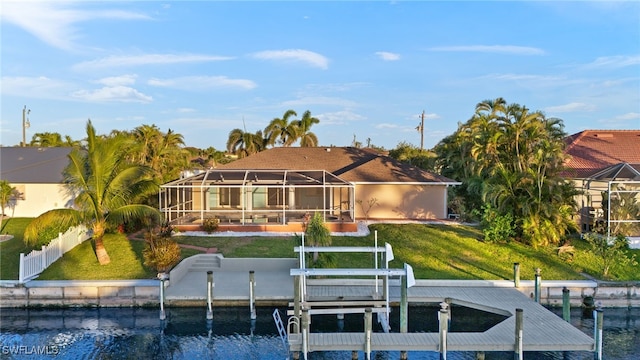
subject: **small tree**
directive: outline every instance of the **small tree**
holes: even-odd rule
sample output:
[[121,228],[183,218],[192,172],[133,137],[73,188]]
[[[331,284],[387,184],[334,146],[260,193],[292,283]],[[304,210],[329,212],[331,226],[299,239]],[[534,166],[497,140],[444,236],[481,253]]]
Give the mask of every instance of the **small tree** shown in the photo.
[[584,235],[584,238],[590,246],[593,254],[601,260],[601,274],[603,278],[609,277],[610,270],[615,267],[623,267],[636,264],[635,255],[628,257],[625,251],[628,246],[626,237],[619,235],[610,241],[606,236],[595,233],[589,233]]
[[[316,212],[311,218],[306,228],[305,234],[310,243],[314,246],[330,246],[332,242],[331,235],[329,229],[325,226],[323,218],[321,213]],[[313,256],[313,262],[314,264],[319,262],[321,257],[319,255],[316,251]]]

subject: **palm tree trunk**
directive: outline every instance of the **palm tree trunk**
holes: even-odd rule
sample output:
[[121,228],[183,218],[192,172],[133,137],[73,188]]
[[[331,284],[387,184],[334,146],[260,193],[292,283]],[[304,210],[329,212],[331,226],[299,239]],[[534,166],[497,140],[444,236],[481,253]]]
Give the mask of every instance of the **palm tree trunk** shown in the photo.
[[110,258],[104,246],[103,240],[102,236],[101,236],[94,239],[95,243],[95,248],[96,256],[100,264],[101,265],[105,265],[110,263]]

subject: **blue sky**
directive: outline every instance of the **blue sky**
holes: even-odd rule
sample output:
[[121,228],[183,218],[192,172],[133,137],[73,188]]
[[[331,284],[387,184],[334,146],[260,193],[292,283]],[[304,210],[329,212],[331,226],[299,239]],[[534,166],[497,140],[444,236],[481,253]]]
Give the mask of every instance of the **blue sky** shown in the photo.
[[18,145],[22,138],[22,115],[24,106],[30,109],[27,142],[37,132],[56,132],[77,139],[84,138],[86,121],[90,118],[99,133],[109,133],[112,129],[129,130],[143,124],[154,124],[164,131],[171,129],[183,135],[187,146],[225,148],[229,132],[236,127],[255,133],[290,108],[300,115],[307,110],[321,121],[312,128],[321,145],[349,146],[353,140],[393,149],[401,140],[420,146],[420,133],[415,129],[425,111],[424,147],[429,149],[471,117],[478,102],[499,97],[563,120],[568,135],[586,129],[640,129],[640,2],[516,2],[404,1],[310,2],[306,1],[252,2],[185,1],[175,2],[136,1],[132,2],[14,2],[2,0],[1,9],[1,98],[0,143],[4,146]]

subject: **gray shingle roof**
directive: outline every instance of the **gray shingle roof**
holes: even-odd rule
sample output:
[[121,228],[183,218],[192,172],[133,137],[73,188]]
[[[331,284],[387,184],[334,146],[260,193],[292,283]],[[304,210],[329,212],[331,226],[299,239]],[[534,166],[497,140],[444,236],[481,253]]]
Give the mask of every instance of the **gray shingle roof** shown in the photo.
[[33,147],[0,147],[0,179],[6,180],[10,183],[61,183],[63,179],[62,172],[69,162],[67,155],[71,152],[72,147],[47,147],[43,148]]
[[456,181],[421,169],[396,160],[388,156],[382,155],[368,150],[350,147],[276,147],[220,166],[221,169],[242,169],[247,170],[251,169],[308,170],[325,170],[338,176],[345,181],[367,183],[440,183],[457,184]]

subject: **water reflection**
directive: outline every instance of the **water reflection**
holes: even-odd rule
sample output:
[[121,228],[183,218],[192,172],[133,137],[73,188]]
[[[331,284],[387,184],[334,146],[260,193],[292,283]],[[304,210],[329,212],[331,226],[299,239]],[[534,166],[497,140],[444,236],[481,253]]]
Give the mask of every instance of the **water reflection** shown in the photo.
[[[7,359],[197,359],[285,359],[287,354],[278,335],[271,315],[273,308],[259,307],[257,320],[251,320],[248,307],[215,308],[213,321],[206,321],[206,308],[167,308],[167,320],[160,322],[158,309],[2,309],[0,316],[0,358]],[[624,360],[640,358],[640,309],[605,309],[604,322],[605,359]],[[346,314],[343,321],[334,316],[314,317],[312,324],[313,331],[362,331],[362,314]],[[485,313],[480,314],[461,309],[453,309],[452,330],[465,331],[469,328],[485,327],[503,319],[498,315],[493,319]],[[437,331],[437,309],[426,307],[410,307],[409,324],[410,331]],[[577,352],[542,352],[525,354],[526,359],[565,359],[574,360],[593,359],[593,353]],[[592,336],[593,319],[578,308],[572,311],[572,324]],[[310,360],[351,359],[351,352],[310,353]],[[438,353],[409,352],[409,359],[439,359]],[[399,359],[399,352],[375,352],[373,359]],[[449,359],[475,359],[475,352],[449,353]],[[513,359],[513,353],[486,353],[486,359]],[[391,319],[392,329],[398,329],[398,311],[394,308]],[[555,313],[561,316],[561,309],[553,309]],[[283,315],[286,309],[280,309]]]

